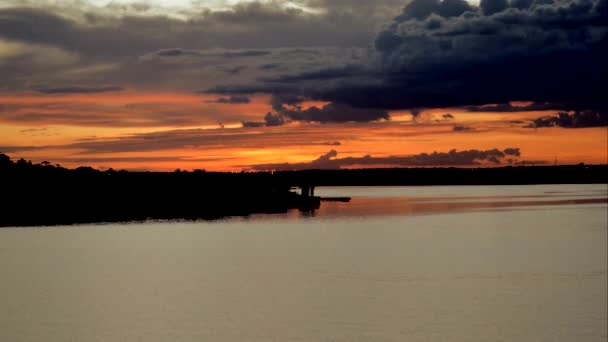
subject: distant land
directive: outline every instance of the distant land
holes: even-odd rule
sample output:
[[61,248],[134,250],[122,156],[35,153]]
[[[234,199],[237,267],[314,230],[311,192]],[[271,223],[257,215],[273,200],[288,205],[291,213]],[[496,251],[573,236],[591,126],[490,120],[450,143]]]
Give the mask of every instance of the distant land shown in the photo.
[[[232,173],[196,171],[154,172],[134,172],[110,170],[101,171],[88,167],[68,169],[46,162],[34,164],[25,160],[13,161],[6,155],[0,153],[0,227],[64,225],[71,224],[155,220],[209,220],[235,216],[247,216],[258,213],[284,213],[291,209],[310,211],[320,207],[322,200],[305,190],[315,186],[379,186],[484,185],[571,184],[608,184],[608,165],[536,166],[527,166],[491,168],[409,168],[259,172]],[[304,194],[296,192],[297,188],[305,189]]]

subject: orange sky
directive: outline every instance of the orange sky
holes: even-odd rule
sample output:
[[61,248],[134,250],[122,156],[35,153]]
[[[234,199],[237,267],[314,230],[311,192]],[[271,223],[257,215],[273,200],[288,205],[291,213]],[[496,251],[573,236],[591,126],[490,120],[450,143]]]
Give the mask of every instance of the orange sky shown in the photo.
[[[212,103],[218,97],[189,93],[156,93],[128,91],[115,93],[68,95],[44,95],[32,94],[0,95],[0,152],[5,152],[15,159],[22,157],[38,162],[46,160],[70,167],[85,165],[101,168],[161,170],[194,169],[239,171],[255,164],[308,162],[332,150],[337,150],[339,158],[369,155],[376,157],[448,151],[452,150],[521,148],[521,160],[551,163],[570,164],[582,162],[594,164],[607,163],[608,128],[567,129],[555,127],[534,129],[523,127],[532,119],[552,114],[556,111],[511,113],[472,113],[458,108],[426,110],[415,121],[408,112],[391,112],[391,120],[382,122],[321,124],[298,122],[276,127],[243,128],[240,121],[260,121],[270,109],[269,96],[254,96],[248,104],[229,104]],[[456,125],[466,126],[469,130],[454,132]],[[446,119],[442,116],[450,112],[455,118]],[[318,105],[323,103],[306,103],[305,106]]]

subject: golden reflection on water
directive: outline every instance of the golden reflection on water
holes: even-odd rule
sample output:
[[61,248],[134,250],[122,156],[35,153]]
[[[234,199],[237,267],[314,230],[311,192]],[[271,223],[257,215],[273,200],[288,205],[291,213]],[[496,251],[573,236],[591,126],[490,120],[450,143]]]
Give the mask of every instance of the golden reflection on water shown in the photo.
[[433,214],[483,211],[494,210],[529,210],[536,207],[589,205],[598,204],[608,204],[608,185],[543,185],[521,186],[466,186],[462,187],[446,186],[425,187],[415,186],[389,187],[320,187],[317,191],[321,197],[337,197],[352,196],[351,201],[347,203],[323,201],[319,209],[306,213],[289,213],[290,217],[311,218],[368,217],[391,215],[429,215]]

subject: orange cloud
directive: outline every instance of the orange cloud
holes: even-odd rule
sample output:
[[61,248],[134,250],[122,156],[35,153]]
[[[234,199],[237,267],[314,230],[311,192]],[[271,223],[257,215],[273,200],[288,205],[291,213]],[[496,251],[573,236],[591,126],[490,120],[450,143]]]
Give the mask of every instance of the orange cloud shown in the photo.
[[[269,96],[253,96],[248,103],[227,104],[218,102],[215,96],[197,94],[125,91],[112,93],[51,95],[47,94],[0,94],[0,152],[37,161],[47,160],[72,167],[83,165],[104,168],[148,169],[152,170],[197,169],[238,171],[255,164],[300,163],[308,162],[335,149],[342,158],[367,156],[382,157],[456,150],[521,148],[523,160],[553,163],[556,157],[562,164],[587,163],[607,163],[608,128],[565,129],[556,127],[539,129],[522,128],[529,121],[553,112],[472,113],[460,108],[425,110],[423,120],[412,120],[412,114],[405,112],[392,113],[392,121],[384,122],[328,124],[294,123],[278,127],[241,128],[241,120],[259,121],[270,109]],[[324,106],[324,102],[304,102],[303,108]],[[460,124],[468,129],[454,130]]]

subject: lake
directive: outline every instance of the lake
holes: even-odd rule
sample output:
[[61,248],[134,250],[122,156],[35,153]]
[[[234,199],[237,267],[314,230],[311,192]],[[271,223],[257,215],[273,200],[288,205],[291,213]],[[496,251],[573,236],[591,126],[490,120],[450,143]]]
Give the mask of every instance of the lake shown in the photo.
[[0,341],[148,341],[549,341],[607,341],[607,277],[608,185],[590,185],[394,187],[363,187],[317,188],[318,196],[353,196],[352,203],[324,202],[316,212],[263,215],[210,222],[156,222],[32,228],[0,228]]

